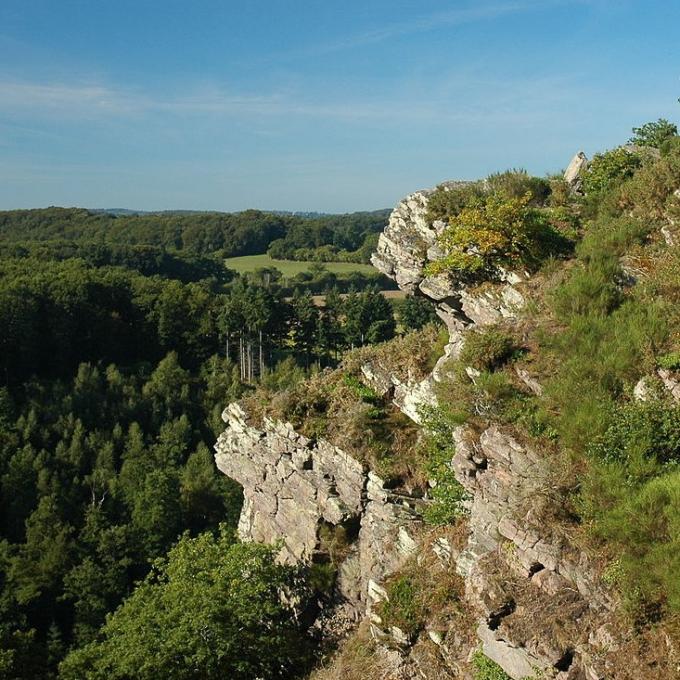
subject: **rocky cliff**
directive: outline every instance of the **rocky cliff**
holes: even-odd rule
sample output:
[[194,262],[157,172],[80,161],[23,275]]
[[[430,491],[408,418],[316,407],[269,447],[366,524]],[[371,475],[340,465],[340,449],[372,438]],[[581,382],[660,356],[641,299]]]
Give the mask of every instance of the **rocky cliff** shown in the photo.
[[[462,539],[432,534],[423,525],[420,512],[429,499],[387,487],[380,477],[328,440],[303,437],[290,424],[266,419],[261,427],[247,424],[247,414],[235,403],[225,410],[226,429],[216,445],[218,468],[243,486],[245,502],[238,530],[243,540],[282,541],[282,559],[313,561],[329,552],[328,537],[340,526],[347,543],[338,564],[337,599],[356,621],[367,616],[374,637],[382,641],[385,657],[383,677],[406,678],[471,677],[469,660],[478,647],[513,679],[552,678],[595,680],[613,677],[636,677],[621,669],[621,655],[636,641],[615,628],[615,606],[590,558],[572,547],[567,530],[558,522],[545,522],[560,501],[553,495],[550,451],[539,451],[510,431],[491,422],[482,427],[462,426],[455,430],[455,454],[451,463],[457,479],[470,495]],[[429,190],[407,196],[394,210],[371,261],[404,290],[430,299],[450,332],[445,354],[425,380],[402,380],[384,362],[368,361],[361,367],[363,378],[379,395],[387,395],[406,414],[419,423],[421,404],[436,404],[436,382],[445,379],[448,359],[458,357],[465,335],[491,324],[518,322],[532,281],[526,271],[501,271],[484,286],[468,286],[446,276],[426,276],[425,263],[441,256],[436,241],[445,224],[426,220]],[[378,610],[388,596],[384,581],[411,560],[425,566],[433,558],[442,574],[455,572],[463,581],[463,614],[457,619],[433,621],[415,637],[382,621]],[[528,392],[541,393],[541,385],[525,370],[517,368],[517,376]]]

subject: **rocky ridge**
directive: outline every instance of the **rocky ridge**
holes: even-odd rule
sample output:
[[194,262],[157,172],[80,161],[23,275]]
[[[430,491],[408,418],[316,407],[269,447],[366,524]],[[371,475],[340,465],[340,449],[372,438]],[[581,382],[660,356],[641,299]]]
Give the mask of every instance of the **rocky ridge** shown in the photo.
[[[468,677],[469,657],[478,645],[515,680],[531,677],[598,680],[606,677],[609,660],[619,644],[609,629],[611,604],[586,557],[574,553],[566,536],[547,532],[538,519],[538,510],[551,499],[546,458],[493,424],[480,433],[464,425],[455,431],[456,452],[451,464],[457,478],[470,494],[467,540],[460,549],[444,538],[430,545],[443,567],[455,569],[465,581],[466,606],[476,621],[472,640],[453,627],[427,630],[415,641],[401,631],[385,629],[375,607],[388,596],[381,583],[419,552],[424,533],[420,513],[424,501],[385,487],[383,480],[323,438],[315,442],[295,432],[290,424],[265,420],[261,429],[249,425],[243,409],[232,403],[223,414],[227,427],[216,445],[218,469],[243,485],[244,503],[238,530],[243,540],[283,541],[281,559],[314,561],[328,551],[323,536],[342,526],[349,543],[338,567],[338,597],[354,619],[369,616],[375,637],[389,642],[391,661],[389,677],[406,678]],[[426,218],[429,190],[409,194],[394,210],[371,261],[378,269],[395,280],[403,290],[431,299],[449,331],[449,343],[431,375],[421,381],[399,381],[387,367],[373,363],[362,366],[363,377],[380,395],[391,395],[396,405],[418,422],[420,403],[436,403],[434,384],[445,376],[447,359],[458,356],[465,333],[485,325],[514,320],[525,303],[526,272],[499,271],[496,282],[482,288],[470,288],[445,276],[426,276],[425,263],[440,256],[436,238],[445,225],[439,221],[430,226]],[[528,375],[520,377],[531,391],[540,391],[541,386]]]

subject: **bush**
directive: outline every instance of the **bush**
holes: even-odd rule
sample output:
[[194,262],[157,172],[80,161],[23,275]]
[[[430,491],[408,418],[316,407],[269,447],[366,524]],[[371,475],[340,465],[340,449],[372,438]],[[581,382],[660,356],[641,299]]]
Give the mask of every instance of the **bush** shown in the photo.
[[386,592],[389,598],[380,603],[378,610],[383,621],[388,627],[397,626],[409,636],[413,636],[421,629],[424,622],[424,614],[423,609],[418,599],[417,588],[412,578],[408,575],[401,575],[387,584]]
[[625,464],[628,468],[642,470],[646,468],[645,461],[650,459],[654,464],[651,469],[656,469],[659,465],[680,462],[680,406],[659,401],[627,404],[616,409],[607,431],[590,445],[589,454],[605,461]]
[[658,358],[657,363],[660,368],[673,371],[680,370],[680,351],[676,351],[662,356]]
[[679,151],[680,151],[680,136],[675,136],[667,139],[663,142],[660,148],[661,156],[666,157]]
[[510,676],[503,671],[502,667],[487,657],[481,650],[477,650],[473,655],[472,660],[472,664],[474,671],[474,680],[511,680]]
[[388,599],[381,602],[376,609],[386,627],[397,626],[412,639],[425,627],[427,621],[451,619],[454,615],[460,620],[464,615],[460,602],[464,587],[462,581],[453,569],[444,571],[437,567],[437,558],[432,551],[420,552],[417,558],[411,559],[402,567],[400,572],[389,578],[385,585]]
[[452,467],[452,461],[455,450],[453,443],[453,428],[461,422],[450,412],[440,407],[423,407],[419,410],[425,430],[421,444],[421,454],[424,476],[435,484],[428,493],[432,501],[423,514],[424,521],[430,525],[439,526],[450,524],[467,512],[466,504],[469,499],[469,495],[457,480]]
[[531,194],[531,206],[537,206],[544,205],[551,193],[551,185],[549,181],[545,179],[529,175],[525,169],[512,169],[506,171],[492,174],[487,177],[487,184],[490,192],[504,195],[513,198],[521,198],[528,193]]
[[591,521],[594,534],[609,544],[611,551],[618,555],[615,585],[620,588],[633,615],[642,621],[665,611],[680,612],[680,582],[676,576],[680,571],[680,472],[674,471],[637,484],[631,481],[626,469],[619,464],[606,463],[595,466],[584,481],[581,497],[581,508],[586,519]]
[[680,144],[675,144],[659,159],[647,163],[636,172],[634,176],[622,184],[618,191],[614,194],[618,210],[638,215],[644,220],[649,222],[650,218],[664,221],[668,213],[677,208],[679,202],[673,193],[680,185]]
[[659,148],[670,138],[675,137],[678,133],[677,126],[665,119],[661,118],[654,122],[649,122],[639,127],[635,127],[632,129],[634,136],[629,139],[629,143],[639,146],[643,146]]
[[460,354],[460,360],[463,365],[472,367],[481,371],[492,371],[498,369],[510,359],[517,350],[513,339],[499,328],[491,327],[478,332],[468,332],[465,337],[465,343]]
[[610,188],[615,184],[633,175],[642,163],[640,156],[621,147],[604,153],[595,155],[583,176],[583,187],[586,194],[593,193],[598,193]]
[[439,185],[428,198],[427,211],[427,220],[431,223],[437,220],[448,222],[460,214],[465,207],[475,200],[480,199],[485,195],[485,190],[482,182],[468,182],[455,185]]
[[501,264],[517,263],[531,258],[540,232],[545,228],[546,222],[540,212],[530,206],[532,199],[531,193],[527,192],[523,197],[515,198],[492,193],[483,199],[477,199],[465,206],[460,213],[449,220],[449,225],[440,235],[438,241],[445,254],[443,258],[430,263],[425,271],[429,274],[452,273],[473,274],[490,270]]

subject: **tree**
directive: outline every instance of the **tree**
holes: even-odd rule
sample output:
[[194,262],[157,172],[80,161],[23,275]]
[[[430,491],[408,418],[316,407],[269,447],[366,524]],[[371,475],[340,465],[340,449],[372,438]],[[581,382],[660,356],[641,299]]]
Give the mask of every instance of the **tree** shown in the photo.
[[640,146],[660,148],[664,142],[678,134],[677,126],[665,119],[661,118],[654,122],[649,122],[639,127],[632,128],[634,136],[629,139],[629,143]]
[[530,254],[541,225],[540,213],[530,206],[533,199],[531,191],[520,197],[509,197],[504,194],[491,194],[482,199],[474,199],[462,208],[459,214],[452,217],[447,228],[440,235],[439,244],[445,253],[444,257],[429,264],[426,271],[430,274],[453,273],[468,275],[480,272],[500,264],[519,260]]
[[290,338],[297,354],[304,358],[305,366],[309,366],[311,355],[316,343],[317,323],[319,312],[313,301],[311,294],[308,290],[303,293],[296,289],[291,302]]
[[277,564],[275,547],[234,543],[230,532],[223,529],[217,539],[207,532],[193,539],[185,535],[169,553],[167,560],[157,561],[152,572],[114,614],[109,617],[98,640],[71,653],[60,666],[60,676],[66,680],[114,680],[167,678],[171,680],[222,679],[243,680],[289,677],[292,667],[303,668],[306,660],[306,643],[297,624],[291,601],[302,594],[298,568]]
[[417,330],[429,323],[434,322],[437,318],[434,305],[421,296],[409,295],[403,302],[399,310],[399,319],[404,330]]

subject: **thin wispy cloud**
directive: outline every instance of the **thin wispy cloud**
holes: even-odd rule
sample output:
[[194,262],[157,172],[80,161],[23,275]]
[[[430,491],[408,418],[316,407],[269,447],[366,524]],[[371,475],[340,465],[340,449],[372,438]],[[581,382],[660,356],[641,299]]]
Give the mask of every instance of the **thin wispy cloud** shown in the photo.
[[562,5],[587,3],[591,0],[518,0],[487,5],[479,3],[468,7],[436,12],[425,15],[415,16],[409,20],[385,25],[375,29],[358,33],[333,41],[326,42],[310,48],[309,53],[320,54],[327,53],[374,44],[388,40],[441,28],[499,19],[509,15],[545,9]]
[[[335,98],[325,92],[314,93],[289,91],[272,92],[255,95],[236,92],[220,86],[193,88],[182,94],[150,93],[103,84],[51,83],[0,81],[0,114],[34,120],[52,120],[59,116],[72,120],[120,120],[151,115],[168,118],[197,118],[232,117],[288,120],[305,117],[337,121],[420,122],[438,122],[492,121],[500,116],[526,117],[533,107],[532,100],[536,97],[544,109],[551,100],[563,100],[572,85],[563,78],[539,78],[491,81],[480,78],[459,77],[457,83],[442,89],[432,82],[428,98],[398,85],[390,91],[376,92],[371,97],[363,96]],[[490,110],[479,94],[480,89],[495,92],[496,106]]]

